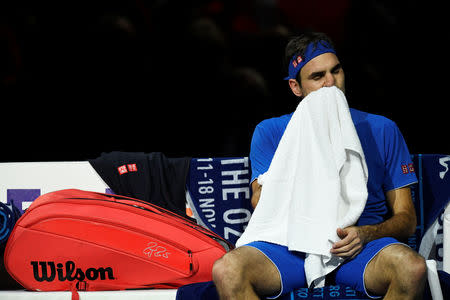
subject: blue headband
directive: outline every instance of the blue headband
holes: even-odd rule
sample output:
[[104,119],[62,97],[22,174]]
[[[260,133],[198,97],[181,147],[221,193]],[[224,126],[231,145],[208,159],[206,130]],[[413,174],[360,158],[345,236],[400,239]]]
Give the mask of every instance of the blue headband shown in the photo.
[[288,70],[290,75],[284,78],[286,80],[292,79],[296,79],[297,75],[306,63],[307,63],[311,60],[317,56],[326,53],[332,53],[336,54],[335,50],[334,50],[330,44],[323,40],[319,40],[321,41],[315,43],[311,42],[307,47],[303,57],[299,54],[294,55],[290,61]]

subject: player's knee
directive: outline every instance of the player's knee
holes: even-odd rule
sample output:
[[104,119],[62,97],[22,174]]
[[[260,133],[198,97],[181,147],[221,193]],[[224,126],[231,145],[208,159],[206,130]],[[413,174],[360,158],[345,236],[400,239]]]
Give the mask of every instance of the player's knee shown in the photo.
[[405,265],[404,271],[406,276],[412,281],[412,285],[422,284],[425,280],[426,279],[427,269],[425,261],[425,259],[421,256],[416,253],[413,252],[409,257],[405,258]]
[[393,266],[396,272],[397,278],[401,280],[403,278],[406,284],[412,287],[416,287],[420,285],[425,281],[427,270],[426,264],[424,258],[414,251],[407,247],[402,245],[398,245],[396,254],[393,259]]
[[215,262],[213,266],[212,273],[213,280],[217,286],[225,286],[223,285],[229,286],[238,283],[242,276],[242,269],[240,265],[238,260],[236,259],[232,253],[228,253]]
[[229,272],[227,270],[227,266],[224,261],[224,257],[222,257],[214,262],[212,270],[212,277],[214,282],[216,283],[226,281],[224,280],[225,272]]

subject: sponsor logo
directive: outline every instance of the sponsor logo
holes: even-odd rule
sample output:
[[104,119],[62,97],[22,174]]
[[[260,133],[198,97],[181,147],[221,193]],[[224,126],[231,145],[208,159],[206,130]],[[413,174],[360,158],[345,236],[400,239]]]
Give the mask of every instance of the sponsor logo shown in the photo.
[[84,272],[81,268],[76,268],[74,261],[69,261],[65,262],[65,266],[61,263],[56,263],[52,261],[30,261],[33,268],[33,274],[36,281],[41,282],[46,281],[50,282],[55,280],[62,281],[75,281],[73,280],[84,281],[85,279],[92,280],[98,280],[115,279],[113,275],[113,269],[110,267],[102,268],[104,267],[96,268],[87,268]]
[[130,172],[137,172],[137,168],[136,164],[128,164],[127,167]]
[[128,172],[126,166],[127,165],[123,165],[119,167],[118,166],[118,171],[120,175],[124,174]]
[[298,56],[297,58],[292,61],[292,63],[295,69],[297,67],[298,65],[299,64],[303,61],[301,60],[303,60],[301,56]]
[[137,172],[137,165],[135,164],[127,164],[125,165],[119,166],[117,169],[119,174],[122,175],[129,172]]
[[401,165],[402,173],[404,174],[413,173],[415,172],[414,165],[411,163],[407,164],[403,164]]

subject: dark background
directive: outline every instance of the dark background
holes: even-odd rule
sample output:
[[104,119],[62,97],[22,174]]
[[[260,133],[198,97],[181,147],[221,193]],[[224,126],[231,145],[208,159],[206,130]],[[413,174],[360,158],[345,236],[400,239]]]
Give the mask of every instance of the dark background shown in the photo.
[[58,2],[38,1],[3,1],[0,5],[0,37],[1,161],[34,161],[85,160],[113,150],[151,152],[160,151],[171,157],[248,156],[251,135],[256,124],[266,118],[292,112],[298,103],[283,79],[286,74],[283,58],[284,48],[289,37],[308,30],[323,31],[333,39],[346,74],[348,101],[351,107],[386,116],[397,123],[407,142],[411,153],[435,153],[450,154],[448,115],[448,32],[441,14],[445,9],[436,1],[338,0],[306,1],[281,0],[187,1],[176,0],[76,1],[67,0]]

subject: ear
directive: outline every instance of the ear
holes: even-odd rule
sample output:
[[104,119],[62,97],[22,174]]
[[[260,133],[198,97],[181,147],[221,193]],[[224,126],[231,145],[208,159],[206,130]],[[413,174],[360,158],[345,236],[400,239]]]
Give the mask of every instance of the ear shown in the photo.
[[297,80],[293,79],[288,79],[289,85],[293,93],[298,97],[302,97],[303,95],[302,89],[301,89],[300,85]]

